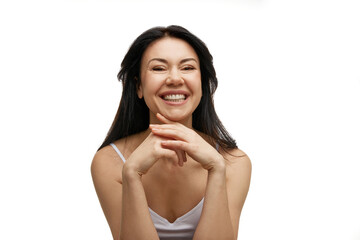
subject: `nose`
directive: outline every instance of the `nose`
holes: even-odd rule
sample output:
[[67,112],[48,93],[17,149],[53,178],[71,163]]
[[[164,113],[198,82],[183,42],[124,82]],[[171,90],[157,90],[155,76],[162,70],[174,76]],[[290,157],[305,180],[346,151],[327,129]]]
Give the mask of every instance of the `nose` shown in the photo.
[[167,75],[166,84],[169,85],[179,85],[183,84],[183,80],[180,72],[178,69],[172,69],[169,73],[168,77]]

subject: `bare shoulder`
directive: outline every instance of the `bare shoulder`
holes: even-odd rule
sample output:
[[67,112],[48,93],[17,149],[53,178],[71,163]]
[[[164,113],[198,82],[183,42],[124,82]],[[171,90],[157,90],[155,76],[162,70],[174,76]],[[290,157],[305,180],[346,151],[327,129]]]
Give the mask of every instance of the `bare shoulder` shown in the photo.
[[109,145],[102,148],[96,152],[92,161],[91,166],[91,173],[94,179],[95,178],[102,177],[106,176],[106,178],[111,178],[121,183],[122,176],[121,175],[122,167],[123,163],[122,161],[114,149]]
[[227,177],[226,185],[228,197],[228,201],[230,213],[233,225],[234,231],[238,233],[239,221],[240,217],[248,192],[250,184],[251,175],[251,171],[252,167],[250,159],[246,153],[241,150],[237,148],[221,152],[223,156],[226,160],[226,179]]
[[122,180],[122,169],[123,163],[122,161],[112,146],[105,146],[96,152],[92,161],[91,166],[91,172],[95,189],[100,203],[113,235],[114,239],[118,239],[114,236],[119,236],[119,227],[121,223]]
[[250,185],[252,166],[251,161],[247,154],[241,150],[236,148],[229,151],[223,156],[226,158],[227,165],[226,169],[227,183],[228,190],[232,193],[230,195],[236,199],[238,199],[234,201],[239,201],[243,204],[246,198]]
[[228,150],[227,153],[223,154],[224,158],[226,158],[227,166],[226,170],[227,182],[227,186],[229,198],[229,201],[236,205],[237,205],[239,211],[241,209],[244,203],[249,189],[251,176],[252,166],[250,159],[246,153],[241,150],[236,148],[237,149]]
[[226,160],[227,164],[227,169],[228,175],[229,177],[238,176],[240,172],[241,173],[243,174],[250,175],[251,173],[252,166],[251,161],[249,157],[246,153],[241,150],[237,148],[233,149],[232,149],[225,151],[227,152],[223,152],[223,156]]
[[[115,180],[120,183],[122,183],[122,168],[124,164],[123,160],[121,159],[119,155],[111,145],[107,145],[96,152],[92,161],[91,167],[91,171],[94,181],[96,177],[98,177]],[[135,134],[130,136],[117,140],[113,142],[116,147],[122,154],[126,159],[132,152],[137,146],[137,142],[139,138],[139,134]]]

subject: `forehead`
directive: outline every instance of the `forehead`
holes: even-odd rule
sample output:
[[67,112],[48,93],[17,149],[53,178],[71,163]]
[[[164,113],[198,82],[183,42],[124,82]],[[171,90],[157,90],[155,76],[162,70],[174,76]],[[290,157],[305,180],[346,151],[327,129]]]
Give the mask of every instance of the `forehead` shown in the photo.
[[165,59],[169,61],[177,61],[182,59],[191,57],[196,59],[198,62],[198,57],[195,51],[190,44],[185,41],[184,40],[172,37],[165,37],[151,43],[145,51],[142,58],[142,62],[146,62],[154,58],[161,58]]

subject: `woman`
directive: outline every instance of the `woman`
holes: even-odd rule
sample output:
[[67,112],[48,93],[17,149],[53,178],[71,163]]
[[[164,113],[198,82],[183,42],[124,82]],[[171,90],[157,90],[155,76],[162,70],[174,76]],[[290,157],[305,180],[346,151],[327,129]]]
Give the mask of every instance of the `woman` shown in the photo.
[[152,28],[140,35],[131,46],[122,63],[118,78],[122,81],[123,89],[120,105],[112,126],[104,142],[95,155],[92,163],[91,170],[96,191],[114,239],[146,240],[157,239],[204,239],[208,240],[237,239],[239,218],[250,185],[251,163],[246,154],[237,148],[236,143],[222,125],[214,110],[213,95],[217,86],[217,80],[210,53],[203,42],[184,28],[177,26]]

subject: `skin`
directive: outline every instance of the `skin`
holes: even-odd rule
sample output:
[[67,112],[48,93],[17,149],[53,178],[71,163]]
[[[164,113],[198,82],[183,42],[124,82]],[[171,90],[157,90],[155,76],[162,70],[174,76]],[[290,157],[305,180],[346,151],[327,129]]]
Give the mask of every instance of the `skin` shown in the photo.
[[[148,206],[171,223],[186,213],[199,203],[201,199],[205,196],[202,214],[193,239],[205,239],[209,240],[236,239],[240,215],[249,188],[251,172],[251,162],[247,155],[238,149],[232,149],[227,152],[218,151],[210,144],[209,137],[192,129],[192,114],[198,105],[202,96],[201,87],[201,77],[198,57],[190,45],[184,41],[176,38],[165,37],[152,43],[144,53],[141,65],[141,82],[137,93],[140,98],[144,98],[150,113],[150,127],[145,131],[114,142],[126,159],[125,165],[111,146],[104,147],[95,154],[91,168],[94,184],[103,210],[113,235],[113,239],[159,239],[149,213]],[[187,96],[185,102],[179,105],[168,104],[163,98],[163,92],[183,91]]]
[[[159,120],[155,117],[156,113],[161,113],[166,118],[172,121],[180,122],[190,128],[192,124],[192,113],[198,105],[201,99],[202,94],[201,85],[201,74],[198,56],[191,46],[186,42],[179,39],[166,37],[152,43],[144,53],[141,63],[141,84],[139,87],[138,92],[139,99],[143,97],[150,110],[150,123],[159,123]],[[161,94],[168,91],[183,91],[189,94],[186,105],[171,107],[162,101]]]

